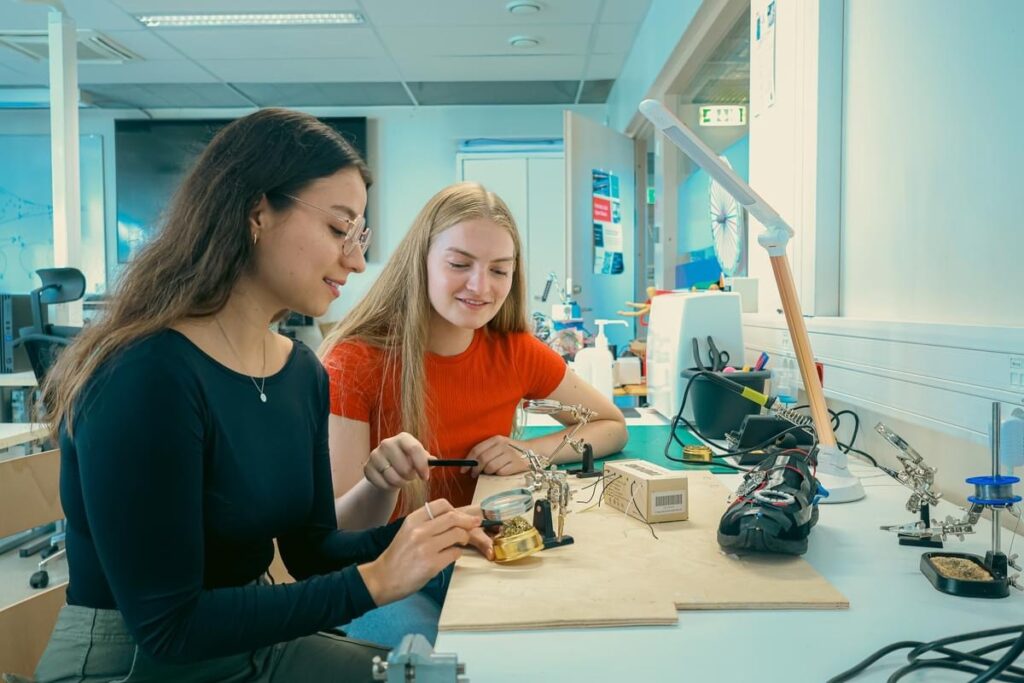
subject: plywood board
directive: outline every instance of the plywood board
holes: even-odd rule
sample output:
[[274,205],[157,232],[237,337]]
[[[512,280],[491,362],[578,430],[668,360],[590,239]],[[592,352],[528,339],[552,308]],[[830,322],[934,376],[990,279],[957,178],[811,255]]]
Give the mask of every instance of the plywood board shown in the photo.
[[[654,525],[655,539],[646,524],[604,505],[582,512],[590,492],[574,491],[573,513],[566,520],[566,533],[575,536],[574,545],[545,551],[518,563],[497,566],[471,551],[458,561],[440,620],[440,630],[488,630],[676,623],[676,610],[731,609],[839,609],[849,607],[848,600],[802,558],[771,555],[728,556],[716,543],[717,525],[727,506],[730,492],[708,472],[688,472],[690,520]],[[522,477],[480,477],[474,501],[478,502],[488,495],[522,485]],[[573,480],[574,490],[588,484]]]
[[2,510],[0,517],[0,538],[64,518],[59,498],[60,450],[51,451],[19,457],[0,462],[0,503]]
[[26,677],[31,677],[40,658],[48,642],[59,612],[65,601],[66,584],[61,584],[41,591],[11,606],[0,609],[0,672],[17,674]]

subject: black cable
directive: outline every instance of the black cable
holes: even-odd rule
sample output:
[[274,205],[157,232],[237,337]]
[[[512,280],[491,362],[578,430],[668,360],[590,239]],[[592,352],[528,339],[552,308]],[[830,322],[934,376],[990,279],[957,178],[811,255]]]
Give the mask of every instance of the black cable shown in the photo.
[[[986,683],[993,680],[1008,681],[1012,683],[1024,683],[1024,669],[1012,665],[1024,651],[1024,624],[967,633],[923,643],[912,641],[903,641],[886,646],[853,667],[830,679],[827,683],[843,683],[852,679],[883,657],[895,651],[910,648],[907,658],[908,663],[893,673],[888,679],[889,683],[895,683],[911,672],[926,668],[945,668],[975,674],[969,683]],[[965,653],[947,646],[979,639],[996,637],[1008,634],[1018,634],[1016,638],[1006,639]],[[1008,650],[998,659],[981,656],[1002,649]],[[938,654],[945,657],[921,658],[924,654]]]
[[828,680],[827,683],[844,683],[851,680],[879,660],[891,653],[903,649],[919,647],[922,643],[918,641],[900,641],[886,646],[873,653],[853,667]]
[[849,442],[849,448],[851,448],[855,445],[860,426],[860,420],[857,413],[848,409],[844,409],[833,414],[838,424],[841,420],[841,416],[848,414],[854,418],[854,425]]
[[802,425],[794,425],[772,436],[760,443],[745,449],[735,450],[727,450],[720,454],[712,454],[712,462],[682,458],[676,458],[668,453],[673,440],[685,448],[686,444],[677,435],[677,429],[680,423],[698,437],[706,442],[718,445],[716,439],[712,439],[701,433],[695,425],[682,416],[688,399],[689,392],[696,378],[702,375],[713,375],[711,371],[702,370],[694,373],[690,377],[685,388],[679,409],[670,424],[670,436],[666,443],[663,452],[664,457],[671,461],[684,464],[702,466],[717,466],[744,473],[749,473],[750,469],[714,460],[722,458],[742,455],[762,449],[772,444],[780,437],[792,432],[801,430],[810,434],[813,440],[812,446],[807,450],[812,453],[817,444],[817,438],[813,428]]
[[[591,496],[585,501],[581,501],[577,500],[576,502],[580,504],[589,504],[593,499],[596,494],[598,484],[602,484],[601,495],[598,500],[598,505],[600,505],[606,486],[604,486],[607,475],[602,470],[602,476],[593,483],[581,488],[581,491],[592,487]],[[609,483],[613,482],[623,475],[616,474]]]
[[[649,528],[655,540],[660,540],[656,534],[653,526],[639,508],[635,500],[634,489],[636,485],[636,481],[630,482],[630,502],[640,518]],[[628,503],[625,509],[629,509]]]
[[[873,467],[880,468],[877,460],[871,455],[854,447],[859,431],[860,425],[859,415],[854,411],[847,409],[841,410],[837,412],[827,409],[833,421],[833,430],[838,431],[841,425],[841,417],[846,414],[852,415],[854,421],[854,425],[849,443],[845,443],[837,441],[837,446],[846,454],[853,452],[867,459]],[[793,410],[807,409],[810,405],[804,404],[793,408]]]
[[889,470],[879,465],[879,464],[875,458],[869,454],[861,450],[851,447],[848,452],[852,452],[862,456],[868,460],[875,467],[887,472],[891,470]]

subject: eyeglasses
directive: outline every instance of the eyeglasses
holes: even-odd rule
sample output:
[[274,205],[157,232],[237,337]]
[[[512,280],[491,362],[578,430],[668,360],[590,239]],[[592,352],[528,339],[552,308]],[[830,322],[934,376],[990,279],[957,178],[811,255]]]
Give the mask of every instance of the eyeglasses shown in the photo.
[[365,217],[361,215],[354,219],[342,216],[289,194],[282,193],[282,195],[298,203],[327,215],[336,221],[347,223],[350,227],[343,238],[342,249],[346,255],[350,254],[357,244],[364,255],[369,245],[372,231],[367,225]]

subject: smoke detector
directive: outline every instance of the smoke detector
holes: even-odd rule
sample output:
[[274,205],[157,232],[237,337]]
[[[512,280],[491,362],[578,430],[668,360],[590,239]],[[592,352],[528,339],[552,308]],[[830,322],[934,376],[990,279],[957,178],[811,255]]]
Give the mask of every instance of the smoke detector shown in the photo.
[[508,39],[509,45],[516,48],[532,48],[537,46],[540,44],[540,40],[534,37],[528,36],[514,36]]
[[542,8],[539,3],[522,0],[515,0],[506,4],[506,10],[510,13],[516,15],[526,15],[538,13]]

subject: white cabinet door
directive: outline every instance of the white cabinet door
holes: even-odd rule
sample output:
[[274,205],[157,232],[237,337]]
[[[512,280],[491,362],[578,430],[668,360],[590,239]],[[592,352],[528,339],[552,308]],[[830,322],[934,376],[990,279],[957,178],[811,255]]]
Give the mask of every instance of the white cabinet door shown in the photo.
[[563,283],[566,275],[566,234],[564,204],[564,162],[562,157],[550,155],[496,154],[497,155],[460,156],[458,163],[460,179],[478,182],[502,198],[509,207],[517,224],[524,253],[528,306],[532,310],[537,304],[532,297],[541,294],[548,272],[555,272]]
[[[565,220],[564,161],[561,157],[528,158],[528,186],[529,198],[527,231],[529,246],[527,250],[527,280],[529,297],[540,296],[549,273],[555,273],[559,282],[564,283],[566,275],[566,248],[567,236]],[[550,309],[550,303],[556,303],[555,298],[549,299],[549,305],[540,307],[546,312]]]

